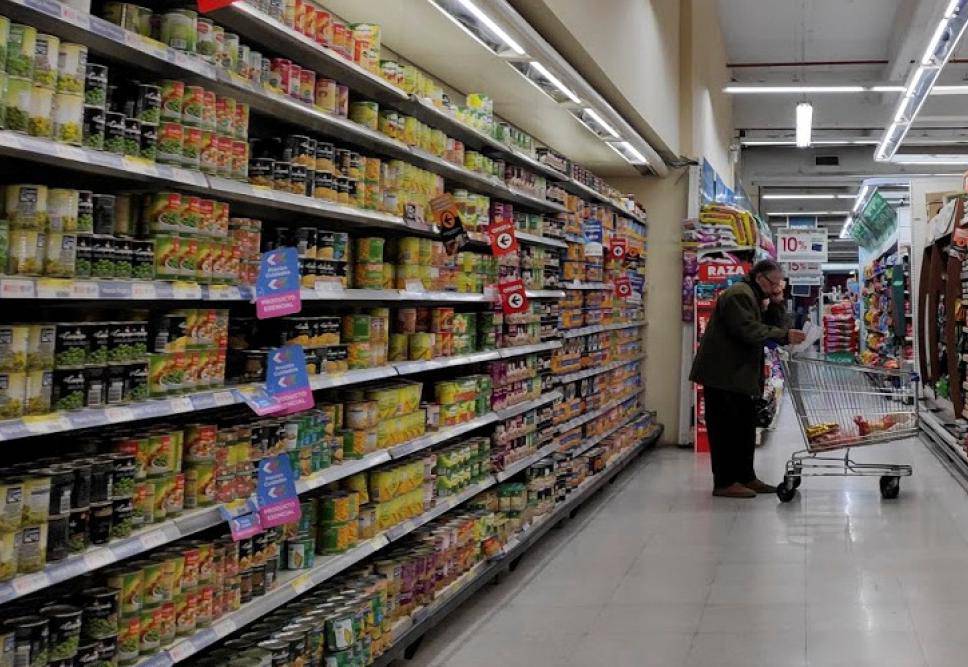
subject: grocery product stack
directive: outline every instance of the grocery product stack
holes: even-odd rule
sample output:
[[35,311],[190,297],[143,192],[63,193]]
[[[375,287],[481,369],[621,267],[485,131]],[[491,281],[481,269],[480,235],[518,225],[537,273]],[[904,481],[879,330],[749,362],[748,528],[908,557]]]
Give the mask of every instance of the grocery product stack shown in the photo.
[[[459,106],[420,68],[383,58],[377,23],[347,25],[320,5],[304,2],[295,16],[278,3],[246,3],[205,16],[188,9],[154,10],[126,3],[38,5],[0,0],[1,152],[11,165],[0,200],[0,298],[7,302],[0,331],[0,665],[310,664],[369,665],[401,653],[456,596],[495,576],[558,520],[610,479],[662,432],[645,408],[643,383],[645,211],[634,199],[495,116],[487,94],[470,93]],[[300,311],[260,320],[253,305],[263,252],[292,248],[298,261]],[[276,347],[301,347],[312,399],[294,414],[261,411],[253,396],[266,389]],[[292,486],[292,514],[271,525],[239,530],[275,470]],[[435,205],[449,194],[470,239],[446,244],[436,225]],[[516,229],[518,251],[496,255],[485,238],[490,227],[509,223]],[[528,306],[506,313],[497,296],[501,283],[521,280]]]
[[[910,324],[906,317],[910,310],[906,302],[907,265],[895,251],[873,260],[865,266],[861,292],[862,315],[865,335],[863,349],[860,354],[860,360],[863,365],[897,368],[902,361],[913,358],[913,346],[910,341]],[[895,295],[895,282],[900,293]]]
[[854,313],[854,306],[851,301],[846,299],[838,303],[826,305],[824,309],[823,322],[824,331],[823,350],[828,360],[853,363],[858,353],[858,328]]

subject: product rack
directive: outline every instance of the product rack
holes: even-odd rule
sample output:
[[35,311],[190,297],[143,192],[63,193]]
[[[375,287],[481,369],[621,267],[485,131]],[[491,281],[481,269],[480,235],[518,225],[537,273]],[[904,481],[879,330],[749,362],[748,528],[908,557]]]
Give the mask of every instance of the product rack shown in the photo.
[[[89,48],[92,56],[150,71],[154,76],[177,78],[250,105],[254,120],[270,116],[441,175],[448,182],[540,213],[567,214],[563,206],[409,146],[347,120],[250,84],[203,61],[61,4],[39,0],[0,0],[0,14]],[[272,222],[299,218],[332,229],[381,231],[437,237],[433,224],[273,190],[170,165],[154,163],[0,130],[0,156],[128,183],[206,195],[238,206],[249,214]],[[241,2],[212,14],[214,20],[255,43],[271,44],[294,59],[340,80],[353,90],[417,118],[474,148],[479,148],[536,171],[569,192],[610,207],[621,216],[646,225],[646,220],[564,173],[463,123]],[[559,450],[557,439],[454,496],[439,498],[431,510],[395,526],[339,555],[319,558],[311,570],[282,572],[275,588],[154,655],[141,658],[137,665],[172,665],[186,659],[478,495]],[[0,279],[0,298],[27,306],[37,302],[240,303],[252,300],[252,290],[242,286],[198,284],[190,281],[69,279],[6,276]],[[259,385],[238,385],[102,408],[32,416],[0,422],[0,443],[239,406],[244,391]],[[218,506],[195,509],[137,531],[130,536],[49,564],[43,571],[19,576],[0,584],[0,605],[122,561],[223,523]],[[661,434],[661,429],[651,439],[628,450],[576,490],[561,504],[505,547],[501,560],[481,563],[427,607],[412,615],[410,626],[394,628],[394,646],[376,664],[383,664],[521,554],[554,524],[597,491]],[[556,388],[530,400],[419,437],[405,443],[332,466],[296,481],[300,495],[560,400],[563,392]],[[558,338],[546,342],[421,361],[396,362],[379,367],[311,377],[312,390],[338,388],[551,351],[563,346]],[[302,300],[315,303],[493,304],[494,295],[407,290],[366,290],[320,284],[313,290],[302,289]],[[530,299],[562,299],[567,290],[612,290],[605,282],[574,282],[557,289],[527,290]],[[639,400],[637,390],[552,430],[578,428],[618,406]],[[564,385],[642,361],[642,355],[554,379]],[[562,340],[645,325],[644,321],[584,327],[562,332]],[[559,239],[517,231],[519,242],[559,250],[568,246]],[[619,425],[587,440],[570,454],[577,457],[638,417],[638,412]]]

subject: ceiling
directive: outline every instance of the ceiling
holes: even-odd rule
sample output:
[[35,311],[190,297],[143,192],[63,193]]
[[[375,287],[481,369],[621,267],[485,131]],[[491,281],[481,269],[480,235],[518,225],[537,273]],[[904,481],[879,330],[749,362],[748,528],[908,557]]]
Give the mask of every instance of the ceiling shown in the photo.
[[584,127],[567,111],[514,71],[506,62],[472,39],[427,0],[326,0],[326,7],[349,22],[367,22],[379,17],[383,46],[428,72],[434,77],[459,93],[484,92],[493,99],[495,114],[530,134],[574,161],[602,176],[617,175],[634,175],[638,172]]
[[[850,93],[737,94],[733,96],[734,121],[742,150],[740,163],[743,183],[762,213],[825,212],[819,219],[835,240],[855,199],[816,199],[823,193],[856,194],[866,177],[964,172],[964,166],[906,166],[873,160],[877,143],[894,117],[901,93],[858,92]],[[721,26],[725,41],[732,82],[786,85],[903,85],[931,39],[948,0],[718,0]],[[968,153],[968,97],[961,95],[929,96],[899,153]],[[813,146],[801,150],[792,145],[795,134],[795,107],[802,101],[813,105]],[[963,42],[940,76],[941,85],[968,81],[968,67],[958,56],[968,53],[968,44]],[[816,197],[772,199],[769,195],[812,194]],[[845,253],[855,248],[838,240],[835,249]],[[785,217],[769,217],[773,226],[786,225]],[[766,141],[784,141],[786,145],[761,145]],[[895,198],[893,202],[902,206],[907,199]]]
[[891,30],[901,0],[761,0],[719,0],[719,14],[730,63],[763,63],[842,60],[861,60],[884,59],[889,55]]

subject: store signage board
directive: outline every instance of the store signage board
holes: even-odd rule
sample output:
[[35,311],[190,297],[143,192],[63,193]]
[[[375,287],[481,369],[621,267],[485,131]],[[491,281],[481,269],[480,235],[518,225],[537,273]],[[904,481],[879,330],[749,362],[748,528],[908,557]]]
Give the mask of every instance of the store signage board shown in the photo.
[[528,300],[524,284],[519,278],[513,280],[503,281],[498,284],[498,290],[504,314],[518,314],[528,311]]
[[502,256],[518,252],[518,242],[515,233],[515,229],[513,221],[501,220],[492,220],[488,227],[488,237],[492,252],[496,256]]
[[747,275],[751,267],[750,263],[744,262],[725,263],[713,262],[701,263],[699,269],[699,281],[705,283],[723,283],[740,279]]
[[817,216],[788,216],[787,223],[788,228],[801,229],[813,229],[817,228]]
[[786,228],[777,231],[777,260],[782,263],[793,262],[813,262],[822,263],[827,261],[828,251],[828,242],[826,230]]
[[301,309],[299,266],[297,249],[290,247],[282,247],[263,253],[261,257],[255,292],[255,299],[258,319],[266,319],[299,313]]
[[823,277],[821,265],[815,262],[792,262],[786,265],[786,275],[790,285],[823,285]]
[[300,507],[294,481],[294,477],[290,459],[286,453],[277,456],[267,457],[260,461],[258,471],[256,493],[259,509],[259,516],[262,527],[269,528],[298,521],[301,515]]

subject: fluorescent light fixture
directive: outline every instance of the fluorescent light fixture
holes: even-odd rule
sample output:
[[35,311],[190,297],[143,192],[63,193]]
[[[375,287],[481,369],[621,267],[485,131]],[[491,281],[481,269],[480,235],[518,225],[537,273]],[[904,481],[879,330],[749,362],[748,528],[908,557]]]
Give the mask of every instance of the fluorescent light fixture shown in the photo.
[[813,93],[856,93],[868,91],[867,87],[860,85],[727,85],[722,91],[732,94],[790,94]]
[[893,157],[892,161],[899,164],[922,165],[968,165],[968,154],[897,154]]
[[765,200],[788,200],[807,199],[822,200],[845,199],[853,199],[855,195],[851,194],[831,193],[778,193],[774,194],[764,194],[761,198]]
[[870,87],[870,92],[903,92],[906,88],[902,85],[876,85]]
[[827,211],[795,211],[773,212],[768,212],[767,215],[771,217],[792,216],[834,216],[849,215],[848,211],[825,210]]
[[[762,140],[756,139],[741,139],[740,144],[744,146],[796,146],[796,140],[766,139]],[[860,145],[875,145],[879,143],[876,139],[862,140],[817,140],[815,139],[811,141],[811,145],[816,146]]]
[[597,124],[606,132],[614,138],[619,139],[621,138],[614,128],[603,119],[594,109],[585,106],[584,112]]
[[455,2],[465,9],[481,23],[488,28],[489,31],[503,43],[513,52],[518,55],[525,55],[524,49],[512,38],[495,22],[485,13],[470,0],[455,0]]
[[796,105],[796,144],[798,148],[805,148],[811,145],[813,109],[812,104],[805,102]]
[[934,55],[947,30],[950,19],[946,11],[946,15],[939,21],[922,57],[921,62],[922,66],[931,66],[935,64]]
[[931,93],[933,95],[968,95],[968,84],[962,85],[936,85],[932,88]]
[[622,141],[618,142],[606,142],[606,144],[627,161],[631,164],[636,165],[648,165],[649,163],[647,159],[627,141]]
[[858,194],[853,207],[852,206],[851,214],[857,214],[862,207],[865,201],[870,190],[870,186],[864,184]]
[[530,65],[556,88],[573,102],[577,104],[581,102],[580,98],[572,91],[568,88],[541,63],[537,61],[531,61]]

